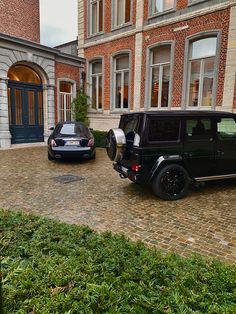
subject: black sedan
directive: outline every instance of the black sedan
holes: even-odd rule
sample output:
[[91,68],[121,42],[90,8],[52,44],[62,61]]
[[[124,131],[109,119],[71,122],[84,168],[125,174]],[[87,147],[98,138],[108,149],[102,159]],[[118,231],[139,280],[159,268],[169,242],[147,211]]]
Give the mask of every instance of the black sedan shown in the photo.
[[48,140],[48,160],[60,159],[65,158],[76,158],[95,159],[96,154],[94,138],[89,128],[80,122],[59,122],[56,126]]

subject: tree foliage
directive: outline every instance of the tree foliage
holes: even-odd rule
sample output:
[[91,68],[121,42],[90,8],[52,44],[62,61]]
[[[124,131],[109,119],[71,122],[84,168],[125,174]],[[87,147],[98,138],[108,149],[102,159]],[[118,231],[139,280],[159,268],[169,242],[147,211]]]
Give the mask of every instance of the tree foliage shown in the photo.
[[84,93],[81,91],[80,90],[77,94],[77,96],[72,102],[72,111],[74,118],[75,121],[83,122],[84,123],[88,126],[89,124],[88,114],[89,102],[89,96],[88,96]]

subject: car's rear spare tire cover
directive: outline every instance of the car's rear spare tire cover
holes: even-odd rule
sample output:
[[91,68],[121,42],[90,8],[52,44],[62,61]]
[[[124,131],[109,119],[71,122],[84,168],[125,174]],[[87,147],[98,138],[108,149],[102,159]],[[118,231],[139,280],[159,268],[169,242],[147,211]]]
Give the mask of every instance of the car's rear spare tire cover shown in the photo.
[[122,129],[116,128],[118,129],[111,129],[108,133],[106,141],[106,148],[108,156],[111,160],[116,162],[120,160],[121,159],[125,149],[126,145],[126,138],[124,133]]

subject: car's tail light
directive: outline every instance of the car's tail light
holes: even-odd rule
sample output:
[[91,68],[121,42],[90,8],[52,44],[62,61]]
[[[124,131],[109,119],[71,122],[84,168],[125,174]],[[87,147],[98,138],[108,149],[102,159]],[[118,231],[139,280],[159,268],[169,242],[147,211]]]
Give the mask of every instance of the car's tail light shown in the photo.
[[54,139],[51,139],[50,144],[51,147],[56,147],[57,145]]
[[87,146],[91,147],[94,146],[94,139],[89,139]]
[[139,172],[141,168],[141,165],[132,165],[131,167],[132,171],[137,172]]

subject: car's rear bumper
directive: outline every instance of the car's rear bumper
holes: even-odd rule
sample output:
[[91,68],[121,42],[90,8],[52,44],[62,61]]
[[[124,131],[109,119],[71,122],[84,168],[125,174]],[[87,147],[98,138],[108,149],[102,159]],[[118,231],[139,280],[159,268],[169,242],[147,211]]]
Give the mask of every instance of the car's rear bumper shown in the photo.
[[95,148],[93,147],[87,147],[67,146],[61,146],[59,147],[50,147],[49,149],[49,153],[52,157],[56,159],[69,158],[86,158],[88,159],[93,157],[95,153]]
[[113,163],[113,168],[119,173],[121,177],[130,179],[131,181],[139,183],[142,183],[141,177],[139,173],[137,173],[118,163]]

